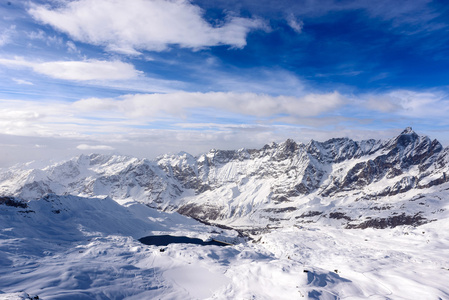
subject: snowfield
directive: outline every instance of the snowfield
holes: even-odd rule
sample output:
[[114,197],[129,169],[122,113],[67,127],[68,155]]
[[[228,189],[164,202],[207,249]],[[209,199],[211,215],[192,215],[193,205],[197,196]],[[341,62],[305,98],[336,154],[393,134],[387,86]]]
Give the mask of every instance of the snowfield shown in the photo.
[[[449,215],[446,208],[438,220],[418,227],[400,226],[390,229],[342,229],[329,225],[313,223],[267,230],[245,241],[237,236],[237,232],[204,225],[179,214],[160,212],[135,202],[118,204],[111,199],[50,196],[43,199],[29,202],[27,208],[0,204],[0,299],[32,299],[35,295],[42,299],[343,299],[449,299],[449,255]],[[161,247],[142,245],[137,239],[146,235],[162,233],[181,236],[199,237],[206,240],[212,237],[235,242],[235,245],[226,247],[177,244]]]

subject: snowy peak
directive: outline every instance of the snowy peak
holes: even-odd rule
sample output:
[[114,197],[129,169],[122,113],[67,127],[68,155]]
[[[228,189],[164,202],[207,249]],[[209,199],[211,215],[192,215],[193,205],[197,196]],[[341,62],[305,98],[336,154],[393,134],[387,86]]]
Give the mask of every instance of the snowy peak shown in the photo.
[[354,141],[348,138],[334,138],[324,142],[317,142],[313,140],[307,144],[306,149],[308,154],[313,156],[323,163],[336,163],[370,154],[378,150],[380,146],[380,142],[372,139],[359,142]]
[[412,127],[406,127],[402,133],[399,135],[403,135],[412,134],[416,135],[417,134],[413,131]]
[[389,140],[385,146],[385,148],[391,151],[397,151],[395,152],[401,151],[406,152],[415,151],[421,152],[433,149],[428,148],[431,147],[439,151],[443,149],[442,145],[436,140],[431,141],[429,137],[425,136],[420,136],[413,131],[411,127],[407,127],[404,131],[395,138]]
[[426,168],[432,164],[443,149],[443,146],[436,140],[431,141],[430,137],[417,135],[410,127],[405,130],[397,137],[389,141],[385,146],[385,150],[388,151],[384,157],[386,161],[400,163],[400,168],[405,169],[415,165],[423,165],[422,168]]
[[278,147],[281,152],[288,153],[294,153],[299,147],[297,143],[293,140],[291,139],[287,139],[287,140],[279,145],[279,147]]
[[47,194],[90,196],[104,195],[119,199],[133,199],[150,205],[153,201],[163,206],[162,199],[170,200],[180,195],[178,184],[154,162],[126,156],[92,154],[87,156],[83,155],[64,162],[52,165],[41,170],[20,170],[4,178],[0,186],[0,190],[3,195],[11,195],[29,200],[39,199]]
[[[429,185],[424,185],[420,182],[426,182],[428,177],[437,173],[432,174],[426,171],[437,161],[443,149],[442,145],[436,140],[432,141],[426,136],[419,136],[408,127],[398,136],[382,144],[379,148],[369,152],[369,159],[360,161],[355,164],[340,178],[334,178],[333,182],[324,190],[323,195],[329,196],[340,191],[354,191],[359,190],[374,184],[383,182],[382,185],[377,184],[377,191],[372,193],[372,196],[377,195],[387,195],[398,192],[397,186],[403,186],[405,182],[409,183],[407,187],[398,191],[405,191],[415,187],[428,187]],[[383,190],[378,190],[380,186]]]

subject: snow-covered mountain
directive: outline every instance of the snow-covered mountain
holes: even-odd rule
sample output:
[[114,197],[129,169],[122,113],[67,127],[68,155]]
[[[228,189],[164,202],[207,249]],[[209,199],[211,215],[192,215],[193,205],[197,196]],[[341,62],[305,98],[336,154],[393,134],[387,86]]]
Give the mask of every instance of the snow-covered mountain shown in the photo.
[[107,195],[116,199],[137,199],[148,204],[162,204],[163,200],[169,201],[178,197],[181,193],[179,183],[169,178],[166,173],[153,162],[130,157],[118,156],[109,156],[93,154],[88,156],[82,155],[73,159],[41,169],[31,169],[21,166],[10,169],[0,175],[2,184],[0,194],[12,196],[27,200],[39,199],[47,194],[91,196]]
[[218,223],[235,227],[263,227],[289,223],[320,222],[344,225],[349,228],[384,227],[405,224],[419,225],[437,217],[439,206],[431,204],[437,199],[431,196],[432,192],[448,189],[449,148],[445,148],[436,140],[416,134],[410,127],[397,136],[387,141],[366,140],[357,142],[347,138],[336,138],[323,142],[311,141],[307,144],[297,143],[290,139],[280,144],[272,143],[260,149],[243,149],[232,151],[214,150],[196,157],[186,153],[167,155],[151,160],[123,156],[85,155],[40,169],[32,169],[22,165],[11,168],[0,174],[0,195],[12,196],[27,200],[38,199],[48,194],[69,195],[88,197],[104,195],[117,200],[132,199],[156,208],[168,211],[174,210],[202,221]]
[[[449,166],[449,148],[407,129],[396,137],[385,141],[366,140],[357,142],[346,138],[303,144],[288,140],[280,144],[273,143],[257,150],[244,149],[233,151],[213,150],[197,157],[184,153],[162,156],[153,161],[122,156],[84,155],[42,168],[32,168],[28,165],[15,166],[0,173],[0,299],[90,299],[399,299],[448,299],[449,243],[449,211],[447,170]],[[137,239],[158,233],[207,239],[217,238],[235,245],[229,246],[174,244],[164,247],[143,245]]]

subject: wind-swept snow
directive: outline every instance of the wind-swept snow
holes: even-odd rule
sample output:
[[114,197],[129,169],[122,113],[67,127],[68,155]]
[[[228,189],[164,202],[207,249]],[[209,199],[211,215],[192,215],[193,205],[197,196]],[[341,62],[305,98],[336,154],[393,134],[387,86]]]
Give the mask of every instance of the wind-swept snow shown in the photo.
[[[449,232],[441,229],[449,227],[447,209],[440,216],[440,220],[418,227],[402,226],[391,229],[342,230],[329,225],[286,226],[253,236],[253,241],[242,242],[235,232],[207,226],[177,214],[162,213],[137,203],[120,205],[110,199],[96,199],[51,196],[27,203],[27,207],[0,205],[0,292],[0,299],[23,299],[18,292],[25,292],[29,295],[37,295],[42,299],[304,299],[358,299],[362,298],[379,299],[444,299],[449,297],[449,290],[446,279],[449,274]],[[147,235],[162,233],[199,237],[204,240],[214,237],[238,243],[227,247],[174,244],[165,247],[147,246],[138,242],[137,238]]]

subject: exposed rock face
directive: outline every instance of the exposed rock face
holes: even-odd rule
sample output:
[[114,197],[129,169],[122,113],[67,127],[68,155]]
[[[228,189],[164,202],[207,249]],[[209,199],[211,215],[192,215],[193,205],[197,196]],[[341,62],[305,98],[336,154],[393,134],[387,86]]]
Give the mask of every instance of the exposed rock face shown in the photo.
[[27,203],[24,202],[18,199],[16,199],[12,197],[0,197],[0,205],[4,205],[14,207],[22,208],[26,208],[28,207]]
[[[13,168],[0,175],[0,195],[15,196],[26,199],[38,199],[48,193],[88,196],[107,195],[115,199],[134,199],[160,209],[177,210],[181,213],[206,221],[228,220],[255,215],[259,217],[274,220],[276,215],[294,214],[294,208],[301,210],[301,203],[320,203],[320,199],[348,199],[352,202],[374,201],[442,185],[449,181],[446,174],[449,170],[449,148],[444,149],[438,141],[416,134],[410,127],[394,138],[386,141],[367,140],[358,142],[347,138],[336,138],[323,142],[311,141],[307,144],[297,143],[290,139],[280,144],[273,143],[258,149],[244,149],[233,151],[212,150],[197,157],[184,153],[163,156],[153,161],[121,156],[110,156],[93,154],[88,156],[83,155],[66,162],[35,170]],[[423,220],[408,220],[407,216],[368,220],[363,225],[354,223],[360,218],[354,213],[335,211],[307,217],[308,210],[301,211],[293,218],[298,220],[326,218],[338,221],[351,221],[352,227],[374,226],[380,227],[403,222],[417,224]],[[367,203],[362,208],[374,212]]]
[[396,216],[392,216],[385,218],[380,218],[372,219],[368,220],[356,225],[348,224],[347,227],[348,229],[357,228],[363,229],[370,228],[375,228],[379,229],[392,228],[402,225],[406,225],[417,226],[427,223],[429,221],[424,218],[418,213],[414,215],[407,215],[405,213]]
[[[393,195],[404,192],[416,187],[427,187],[446,181],[444,173],[435,181],[422,184],[429,175],[435,175],[425,171],[432,167],[442,169],[447,168],[447,151],[443,152],[443,147],[437,140],[432,141],[427,137],[420,137],[408,127],[397,137],[385,142],[370,140],[359,142],[344,138],[332,139],[323,143],[312,141],[306,145],[289,140],[279,145],[275,144],[267,145],[259,150],[222,151],[214,150],[197,158],[177,156],[159,158],[159,165],[180,181],[185,188],[193,188],[198,193],[215,189],[230,182],[236,181],[243,177],[268,178],[275,179],[283,176],[283,181],[279,181],[271,183],[272,199],[282,202],[296,196],[309,194],[318,191],[321,196],[332,196],[340,192],[359,190],[383,179],[399,178],[393,185],[379,191],[378,195]],[[218,178],[218,173],[229,166],[238,169],[239,174],[233,173],[233,178],[229,176]],[[409,176],[409,171],[417,166],[416,176]],[[340,169],[334,167],[342,165]],[[173,161],[178,162],[173,166]],[[442,153],[446,158],[442,159]]]
[[[378,154],[374,158],[355,164],[352,168],[348,170],[342,180],[334,180],[329,187],[322,194],[326,196],[331,195],[340,190],[345,191],[364,188],[372,183],[377,182],[385,178],[389,179],[398,177],[408,173],[412,167],[418,166],[418,174],[422,175],[417,179],[409,176],[407,179],[401,178],[394,186],[383,191],[383,195],[393,195],[397,193],[406,191],[414,187],[425,174],[423,174],[427,169],[435,163],[443,149],[442,145],[435,139],[432,143],[428,137],[420,137],[408,127],[397,137],[381,145],[377,150],[370,154]],[[408,186],[401,189],[400,186]]]

